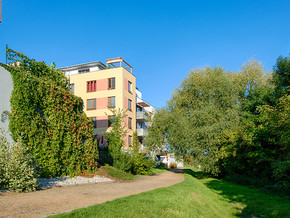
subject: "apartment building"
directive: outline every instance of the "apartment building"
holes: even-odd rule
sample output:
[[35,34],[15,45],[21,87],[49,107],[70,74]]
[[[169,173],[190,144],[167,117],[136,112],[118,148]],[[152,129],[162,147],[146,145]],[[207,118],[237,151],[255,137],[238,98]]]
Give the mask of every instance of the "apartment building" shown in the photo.
[[136,128],[139,141],[141,145],[144,145],[143,140],[144,142],[144,139],[147,134],[147,129],[149,128],[151,124],[149,120],[149,116],[153,116],[155,112],[155,108],[144,100],[143,100],[142,96],[142,92],[137,89],[136,90]]
[[94,126],[94,133],[99,141],[99,146],[106,146],[106,141],[103,133],[107,131],[111,124],[112,115],[111,108],[122,109],[127,110],[127,116],[125,119],[125,125],[128,130],[128,132],[125,138],[125,149],[128,149],[132,144],[133,134],[136,130],[136,79],[132,72],[132,67],[120,57],[117,58],[107,59],[105,65],[99,61],[60,68],[59,70],[63,71],[70,81],[71,91],[77,96],[82,97],[84,104],[84,110],[87,116],[92,119]]

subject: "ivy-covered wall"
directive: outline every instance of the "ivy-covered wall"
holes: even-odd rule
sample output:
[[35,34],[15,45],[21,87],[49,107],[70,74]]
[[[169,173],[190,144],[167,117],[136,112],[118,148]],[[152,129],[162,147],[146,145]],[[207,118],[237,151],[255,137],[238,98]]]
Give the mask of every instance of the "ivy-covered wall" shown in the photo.
[[38,169],[40,176],[51,177],[63,175],[76,175],[85,170],[94,170],[97,166],[98,153],[97,144],[93,134],[93,123],[88,119],[83,111],[83,103],[82,99],[73,95],[69,89],[69,82],[61,71],[54,69],[54,65],[49,66],[42,62],[38,62],[29,58],[21,53],[8,49],[7,54],[12,63],[8,66],[2,64],[2,66],[11,72],[14,87],[10,101],[11,101],[10,128],[14,140],[21,138],[26,145]]

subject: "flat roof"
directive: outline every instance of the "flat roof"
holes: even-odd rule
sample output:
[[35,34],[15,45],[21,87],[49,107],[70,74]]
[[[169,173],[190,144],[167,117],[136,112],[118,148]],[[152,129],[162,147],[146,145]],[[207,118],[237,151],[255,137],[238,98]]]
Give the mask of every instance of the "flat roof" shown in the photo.
[[98,66],[99,67],[102,69],[106,69],[106,65],[105,65],[99,61],[95,61],[97,62],[92,62],[86,63],[75,65],[65,67],[57,68],[58,70],[63,71],[68,71],[80,69],[85,68]]

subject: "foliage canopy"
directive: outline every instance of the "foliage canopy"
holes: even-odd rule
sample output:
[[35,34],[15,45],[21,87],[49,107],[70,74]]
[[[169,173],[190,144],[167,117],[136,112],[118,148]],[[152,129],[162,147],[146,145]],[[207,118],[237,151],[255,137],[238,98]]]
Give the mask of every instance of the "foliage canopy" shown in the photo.
[[204,171],[216,176],[228,176],[238,175],[253,178],[259,178],[269,184],[278,183],[289,189],[289,159],[290,129],[289,92],[290,58],[278,57],[273,74],[265,74],[263,67],[259,61],[251,60],[244,64],[240,72],[236,73],[226,72],[223,68],[217,67],[192,70],[188,76],[174,92],[166,107],[158,110],[155,116],[146,141],[150,147],[158,147],[167,142],[176,155],[191,161],[201,166]]

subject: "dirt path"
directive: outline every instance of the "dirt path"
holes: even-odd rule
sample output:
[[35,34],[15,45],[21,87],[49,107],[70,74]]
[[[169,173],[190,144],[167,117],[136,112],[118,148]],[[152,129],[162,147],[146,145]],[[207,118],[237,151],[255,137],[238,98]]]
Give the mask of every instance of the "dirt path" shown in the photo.
[[44,190],[28,193],[0,193],[0,217],[43,217],[52,214],[59,213],[96,204],[104,203],[104,202],[131,195],[151,190],[162,187],[167,187],[182,182],[184,178],[182,174],[166,171],[166,172],[152,176],[147,176],[138,178],[134,181],[122,183],[114,182],[72,186],[60,187]]

